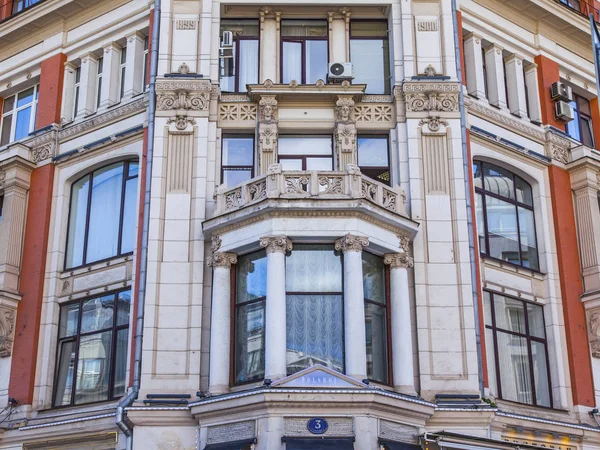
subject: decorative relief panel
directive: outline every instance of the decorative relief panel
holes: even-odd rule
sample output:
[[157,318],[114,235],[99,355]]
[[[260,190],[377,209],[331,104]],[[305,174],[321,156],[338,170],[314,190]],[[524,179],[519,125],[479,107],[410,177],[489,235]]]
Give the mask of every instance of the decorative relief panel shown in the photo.
[[460,86],[456,83],[404,83],[403,87],[404,99],[407,112],[459,112],[459,92]]
[[198,111],[208,111],[212,87],[209,81],[205,80],[189,80],[183,81],[159,80],[156,85],[157,95],[157,111],[179,110]]
[[265,95],[260,97],[259,106],[258,141],[259,153],[259,168],[260,174],[266,173],[270,165],[276,163],[278,158],[277,150],[278,134],[278,121],[276,117],[278,107],[278,103],[275,96]]
[[194,143],[194,132],[188,132],[170,131],[168,139],[167,158],[168,171],[167,174],[167,188],[168,192],[189,193],[191,188],[191,180],[192,158]]
[[600,310],[596,309],[588,312],[588,330],[590,346],[590,350],[593,357],[600,358]]
[[354,111],[352,117],[356,124],[357,128],[362,129],[374,128],[385,129],[389,129],[395,127],[394,118],[394,113],[393,106],[390,104],[375,103],[371,104],[359,103],[354,107]]
[[14,308],[0,307],[0,357],[9,357],[12,353],[12,347],[14,339],[14,330],[16,311]]
[[257,105],[253,103],[243,103],[220,103],[219,107],[218,126],[222,128],[256,128]]
[[340,96],[336,102],[335,113],[335,133],[336,147],[338,155],[338,167],[346,167],[347,164],[357,164],[357,142],[356,138],[357,132],[355,122],[353,119],[353,114],[355,103],[352,97],[344,97]]

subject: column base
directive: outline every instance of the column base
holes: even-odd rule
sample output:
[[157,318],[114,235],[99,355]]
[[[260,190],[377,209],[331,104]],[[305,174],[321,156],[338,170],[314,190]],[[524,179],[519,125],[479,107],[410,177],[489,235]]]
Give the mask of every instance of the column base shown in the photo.
[[418,395],[414,387],[415,386],[406,385],[402,385],[404,386],[394,386],[394,391],[401,394],[412,396],[418,396]]

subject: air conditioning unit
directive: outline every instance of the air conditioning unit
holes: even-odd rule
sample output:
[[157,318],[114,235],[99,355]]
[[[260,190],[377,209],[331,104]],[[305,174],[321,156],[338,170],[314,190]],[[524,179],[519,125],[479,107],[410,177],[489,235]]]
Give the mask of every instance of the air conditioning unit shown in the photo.
[[337,81],[346,80],[351,80],[354,78],[353,69],[352,63],[348,62],[335,62],[329,64],[328,79],[333,82]]
[[223,31],[222,36],[221,47],[232,47],[233,45],[233,32],[231,31]]
[[566,122],[570,122],[574,119],[573,112],[570,106],[567,102],[563,101],[558,101],[555,105],[555,114],[558,119]]
[[572,101],[572,88],[569,86],[559,81],[551,84],[551,98],[554,100],[561,100],[567,102]]

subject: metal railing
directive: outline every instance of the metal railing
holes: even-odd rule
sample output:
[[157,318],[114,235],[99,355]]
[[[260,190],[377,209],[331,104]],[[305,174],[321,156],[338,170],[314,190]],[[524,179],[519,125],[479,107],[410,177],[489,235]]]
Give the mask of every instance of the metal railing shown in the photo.
[[406,194],[399,186],[391,187],[370,178],[361,173],[358,166],[348,164],[345,172],[323,171],[283,171],[281,164],[273,164],[268,168],[268,173],[254,178],[232,188],[221,185],[217,191],[217,215],[232,212],[260,202],[267,199],[302,199],[313,200],[364,199],[378,206],[396,214],[406,216],[405,206]]
[[592,3],[593,0],[554,0],[554,1],[575,12],[587,18],[593,14],[594,18],[596,22],[600,22],[600,10],[594,7]]

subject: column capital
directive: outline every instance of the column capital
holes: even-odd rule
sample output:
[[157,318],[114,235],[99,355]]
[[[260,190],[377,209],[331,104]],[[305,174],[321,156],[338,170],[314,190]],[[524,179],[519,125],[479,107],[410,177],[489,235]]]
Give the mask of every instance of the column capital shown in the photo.
[[344,237],[340,238],[335,241],[335,250],[340,251],[340,249],[343,253],[352,252],[362,252],[363,248],[369,246],[369,241],[367,237],[359,236],[348,233]]
[[409,253],[403,252],[398,253],[384,254],[384,264],[389,265],[392,269],[397,268],[408,268],[414,266],[414,261],[412,257],[407,254]]
[[237,255],[233,253],[218,252],[214,252],[212,256],[208,258],[207,265],[214,268],[221,267],[229,269],[232,265],[237,263]]
[[292,241],[285,236],[268,236],[260,239],[260,246],[266,249],[266,253],[285,253],[292,250]]

